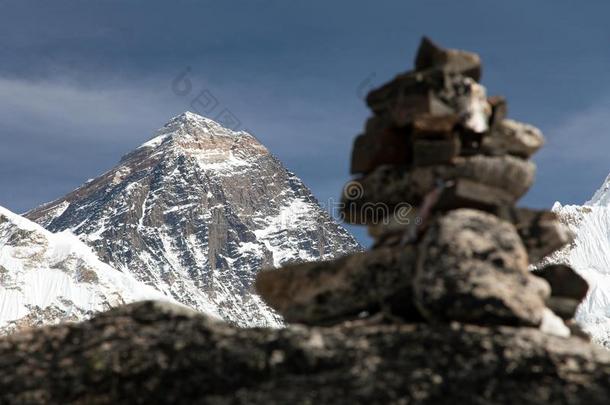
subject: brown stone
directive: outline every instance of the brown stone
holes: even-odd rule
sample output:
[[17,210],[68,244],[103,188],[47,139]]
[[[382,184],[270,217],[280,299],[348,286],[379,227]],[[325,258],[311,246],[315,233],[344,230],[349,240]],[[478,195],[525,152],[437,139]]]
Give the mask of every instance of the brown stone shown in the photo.
[[566,297],[562,297],[550,296],[545,302],[546,306],[552,310],[559,317],[564,320],[569,320],[574,318],[577,309],[581,301]]
[[444,140],[414,140],[413,145],[413,166],[422,166],[444,164],[450,164],[460,153],[460,141],[457,136],[452,139]]
[[569,229],[559,221],[557,215],[551,211],[541,210],[536,210],[524,208],[502,207],[495,213],[502,218],[513,223],[523,241],[528,253],[530,263],[535,264],[547,256],[560,249],[573,240],[573,236]]
[[447,210],[459,208],[471,208],[485,210],[491,210],[495,207],[513,203],[515,199],[512,194],[501,188],[490,186],[479,182],[464,178],[460,178],[451,182],[449,186],[444,189],[438,203],[438,208],[442,210]]
[[493,131],[506,117],[508,113],[508,108],[507,103],[505,98],[501,96],[493,96],[488,98],[488,102],[491,107],[492,111],[490,119],[490,127]]
[[444,115],[454,113],[453,109],[441,101],[435,94],[445,86],[446,78],[444,72],[434,69],[421,72],[409,72],[398,76],[388,83],[370,92],[367,97],[367,104],[377,115],[388,114],[391,118],[394,125],[401,127],[411,123],[416,116],[423,114]]
[[370,173],[357,179],[359,191],[356,196],[349,196],[344,193],[342,197],[341,212],[344,220],[349,223],[360,224],[368,224],[372,219],[370,213],[375,212],[389,212],[398,204],[407,203],[413,206],[419,206],[426,195],[439,186],[446,187],[445,196],[439,200],[439,208],[446,209],[458,208],[460,203],[468,207],[495,211],[499,206],[512,205],[527,192],[534,180],[535,166],[532,162],[510,156],[478,156],[456,158],[451,165],[420,166],[409,169],[392,166],[380,166]]
[[410,145],[408,141],[408,135],[401,131],[388,128],[374,133],[369,133],[358,136],[355,141],[352,153],[351,170],[352,174],[368,173],[372,171],[377,167],[383,165],[407,165],[411,158]]
[[588,291],[588,284],[583,277],[578,274],[570,267],[566,265],[550,265],[543,268],[532,271],[535,275],[544,279],[551,285],[551,297],[564,297],[573,299],[579,302],[584,299]]
[[468,130],[464,129],[460,131],[459,135],[461,147],[460,152],[461,155],[467,157],[476,155],[481,153],[481,147],[483,140],[484,134],[475,132]]
[[456,133],[455,128],[459,120],[456,115],[445,115],[437,116],[427,114],[416,117],[412,124],[411,135],[413,139],[413,165],[420,166],[440,164],[450,164],[460,153],[460,140]]
[[370,220],[366,222],[368,233],[375,241],[375,246],[395,246],[401,243],[403,244],[412,240],[417,236],[419,228],[423,222],[422,213],[419,208],[406,204],[394,206],[388,216],[384,217],[382,221],[375,222]]
[[495,127],[484,139],[482,145],[482,149],[484,153],[492,155],[498,155],[509,154],[526,159],[533,155],[544,143],[544,138],[540,130],[530,125],[507,119],[502,119]]
[[481,75],[481,62],[479,56],[475,53],[461,50],[451,49],[446,49],[439,46],[426,37],[423,37],[418,50],[415,61],[415,66],[416,70],[422,70],[432,68],[440,68],[447,72],[461,74],[470,77],[476,81],[480,81]]
[[390,115],[386,113],[382,115],[373,115],[372,117],[368,118],[365,124],[365,133],[375,133],[390,128],[394,128],[395,126]]
[[449,140],[455,138],[455,128],[460,119],[455,114],[443,115],[439,115],[423,114],[418,116],[413,120],[412,127],[412,135],[413,139],[438,140]]
[[415,250],[413,246],[390,248],[385,247],[352,255],[330,262],[305,263],[287,266],[279,270],[265,270],[257,275],[255,287],[265,302],[282,315],[287,322],[315,325],[326,325],[340,322],[346,319],[353,318],[364,312],[369,314],[383,310],[406,319],[416,320],[421,319],[414,306],[411,291],[412,274],[415,261]]
[[91,321],[28,330],[0,340],[0,403],[5,404],[241,404],[292,404],[315,403],[456,405],[460,404],[535,405],[553,403],[571,405],[584,404],[591,405],[606,404],[609,396],[610,352],[576,337],[562,338],[546,334],[535,328],[487,327],[457,323],[445,324],[385,324],[368,320],[349,322],[331,327],[306,327],[294,325],[281,329],[237,328],[193,312],[159,303],[143,302],[122,307],[96,316]]
[[[344,221],[353,224],[375,224],[380,216],[376,213],[385,213],[393,211],[395,207],[406,203],[417,207],[424,196],[434,188],[436,180],[443,172],[443,168],[439,166],[417,167],[409,170],[394,166],[381,166],[368,174],[348,183],[344,188],[341,201],[341,216]],[[349,192],[351,188],[355,188],[357,192],[353,193]]]

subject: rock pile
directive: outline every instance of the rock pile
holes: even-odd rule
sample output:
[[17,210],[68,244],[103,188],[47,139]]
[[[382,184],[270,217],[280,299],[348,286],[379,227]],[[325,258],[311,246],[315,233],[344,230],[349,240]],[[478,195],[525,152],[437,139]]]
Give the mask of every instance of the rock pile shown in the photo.
[[354,142],[351,171],[356,177],[344,189],[342,209],[347,222],[367,225],[375,243],[372,250],[332,262],[294,265],[279,271],[265,271],[258,276],[257,289],[261,296],[288,321],[316,325],[326,325],[378,313],[407,322],[449,323],[454,321],[472,324],[538,327],[561,336],[569,336],[571,329],[579,335],[584,335],[573,322],[574,312],[587,291],[587,284],[571,268],[554,266],[532,274],[527,267],[570,242],[570,234],[551,212],[517,208],[515,204],[527,191],[534,181],[535,166],[529,159],[545,142],[538,128],[506,118],[507,104],[503,97],[487,97],[485,88],[480,84],[481,64],[478,55],[466,51],[443,49],[424,37],[417,53],[414,70],[400,75],[368,95],[367,102],[373,113],[362,134]]
[[514,207],[533,182],[534,166],[528,159],[544,142],[537,128],[506,119],[506,103],[501,97],[488,98],[479,82],[482,73],[479,57],[469,52],[442,49],[424,38],[416,58],[415,71],[403,74],[369,95],[368,102],[375,113],[354,145],[352,172],[358,177],[345,188],[343,211],[348,222],[367,225],[376,242],[371,250],[329,262],[294,264],[279,270],[262,271],[255,282],[258,293],[289,322],[285,329],[239,329],[179,307],[151,302],[134,304],[109,311],[83,323],[25,331],[0,340],[0,403],[211,403],[268,404],[272,403],[469,404],[605,404],[610,394],[610,353],[589,342],[572,320],[576,306],[587,293],[587,283],[567,266],[549,266],[531,273],[527,267],[571,240],[569,234],[551,213]]

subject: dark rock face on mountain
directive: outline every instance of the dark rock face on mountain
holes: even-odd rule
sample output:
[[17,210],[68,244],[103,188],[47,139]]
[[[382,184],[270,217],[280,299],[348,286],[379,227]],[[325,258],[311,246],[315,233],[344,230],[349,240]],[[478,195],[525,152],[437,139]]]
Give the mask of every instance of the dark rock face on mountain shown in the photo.
[[237,329],[183,308],[149,302],[126,306],[103,314],[81,324],[56,326],[20,333],[0,341],[0,403],[148,404],[166,403],[259,404],[282,403],[334,403],[501,404],[602,404],[609,394],[610,354],[597,347],[585,345],[577,338],[561,338],[548,335],[534,328],[497,327],[492,328],[460,324],[388,324],[372,320],[349,322],[333,328],[290,326],[285,329]]
[[54,232],[70,229],[95,249],[101,259],[118,270],[127,273],[186,305],[243,326],[277,326],[281,320],[250,290],[254,275],[262,268],[280,266],[290,262],[330,259],[361,250],[350,234],[333,221],[299,179],[291,173],[252,136],[244,132],[232,132],[213,121],[191,113],[186,113],[171,120],[154,138],[123,158],[118,166],[62,198],[29,212],[26,216]]

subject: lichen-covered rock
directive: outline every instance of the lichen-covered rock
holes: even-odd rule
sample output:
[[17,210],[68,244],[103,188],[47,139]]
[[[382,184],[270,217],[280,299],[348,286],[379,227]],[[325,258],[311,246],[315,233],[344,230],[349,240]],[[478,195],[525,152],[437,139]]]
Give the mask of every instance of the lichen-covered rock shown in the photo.
[[415,262],[415,246],[405,247],[381,247],[365,253],[358,253],[330,262],[319,262],[290,265],[278,270],[269,270],[258,273],[256,280],[256,289],[265,302],[282,315],[287,322],[318,325],[336,323],[343,320],[356,317],[360,314],[384,311],[404,319],[417,320],[421,319],[413,303],[411,287]]
[[418,260],[414,282],[414,292],[418,308],[427,319],[445,321],[454,320],[482,324],[523,325],[535,326],[540,324],[545,307],[545,299],[549,296],[550,288],[545,281],[529,273],[527,253],[513,225],[490,214],[475,210],[459,209],[440,217],[432,224],[418,247]]
[[44,403],[61,404],[259,404],[282,403],[305,404],[317,403],[422,404],[605,404],[609,395],[610,354],[578,338],[559,338],[547,335],[534,328],[486,328],[472,325],[380,324],[369,320],[347,323],[329,328],[290,326],[285,329],[239,329],[179,307],[147,302],[115,309],[86,322],[27,330],[0,340],[0,402],[4,404]]

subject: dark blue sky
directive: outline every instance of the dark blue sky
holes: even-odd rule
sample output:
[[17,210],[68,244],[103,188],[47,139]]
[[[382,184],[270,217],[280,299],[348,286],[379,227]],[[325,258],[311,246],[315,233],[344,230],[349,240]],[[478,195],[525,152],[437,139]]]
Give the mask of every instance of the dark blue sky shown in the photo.
[[[418,41],[424,33],[444,45],[478,51],[484,60],[483,82],[490,93],[508,96],[510,117],[540,126],[547,138],[547,147],[535,157],[539,167],[537,183],[522,203],[545,208],[557,200],[566,203],[581,203],[588,199],[609,172],[610,123],[610,1],[436,1],[432,0],[412,1],[164,1],[0,1],[0,204],[19,213],[59,196],[115,165],[121,156],[150,137],[153,131],[173,116],[187,110],[197,110],[190,102],[201,93],[214,103],[199,111],[211,117],[232,117],[240,128],[252,131],[263,143],[310,186],[322,202],[337,197],[347,177],[351,144],[369,114],[362,100],[365,91],[410,68]],[[171,89],[172,80],[186,69],[194,87],[188,95],[177,95]]]

